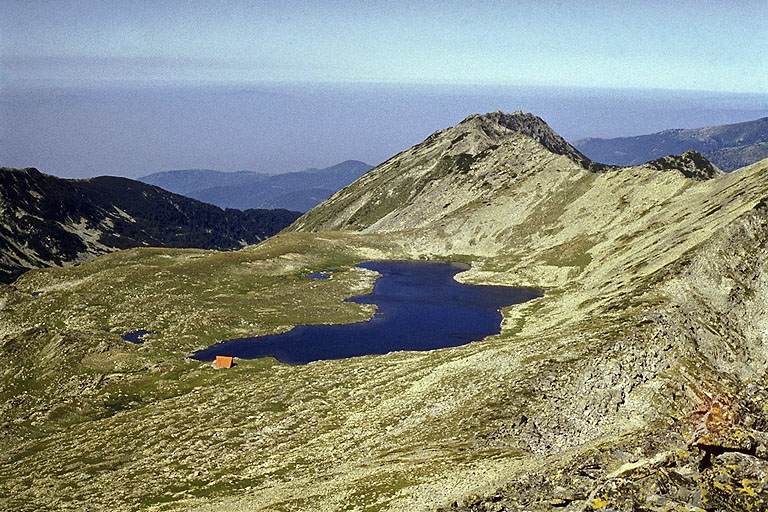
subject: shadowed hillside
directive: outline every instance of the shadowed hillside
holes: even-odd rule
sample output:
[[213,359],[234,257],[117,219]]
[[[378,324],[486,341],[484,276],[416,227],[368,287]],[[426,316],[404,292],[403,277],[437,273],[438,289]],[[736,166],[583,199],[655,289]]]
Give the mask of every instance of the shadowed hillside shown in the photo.
[[283,210],[227,211],[129,179],[105,176],[86,180],[64,180],[41,173],[35,169],[5,169],[0,169],[0,196],[2,203],[0,234],[0,280],[9,281],[29,268],[56,265],[72,265],[115,250],[141,246],[231,249],[257,242],[275,234],[297,217],[296,213]]

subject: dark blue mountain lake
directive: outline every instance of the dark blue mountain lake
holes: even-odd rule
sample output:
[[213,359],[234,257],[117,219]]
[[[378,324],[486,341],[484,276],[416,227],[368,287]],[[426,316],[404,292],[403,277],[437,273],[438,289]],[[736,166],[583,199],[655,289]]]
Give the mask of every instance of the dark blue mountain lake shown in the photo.
[[123,334],[122,337],[123,340],[128,341],[132,343],[139,344],[144,343],[144,336],[150,334],[156,334],[156,331],[140,330],[136,330]]
[[299,326],[281,334],[235,339],[219,343],[193,354],[194,360],[213,361],[216,355],[234,356],[245,359],[273,357],[282,362],[296,365],[318,360],[345,358],[407,350],[422,351],[462,345],[500,332],[501,307],[524,302],[543,295],[537,289],[481,285],[465,285],[456,281],[453,276],[469,267],[445,262],[381,261],[364,263],[357,266],[377,271],[381,276],[375,283],[372,294],[346,299],[357,304],[377,304],[377,311],[370,321],[340,325],[313,325]]

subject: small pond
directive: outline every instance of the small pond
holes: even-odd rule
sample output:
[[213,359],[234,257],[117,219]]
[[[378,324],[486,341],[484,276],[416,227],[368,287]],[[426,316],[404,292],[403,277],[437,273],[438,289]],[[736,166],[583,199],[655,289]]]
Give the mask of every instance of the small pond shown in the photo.
[[307,277],[314,280],[327,280],[332,278],[332,274],[336,271],[332,270],[326,270],[320,271],[310,273]]
[[462,345],[500,332],[501,308],[542,296],[538,289],[462,284],[453,279],[455,275],[469,267],[452,263],[408,261],[378,261],[357,265],[381,273],[371,294],[352,298],[347,301],[363,304],[377,304],[377,311],[370,321],[341,325],[314,325],[300,326],[281,334],[236,339],[222,342],[195,353],[192,358],[203,361],[212,361],[217,354],[252,359],[271,356],[287,364],[304,364],[316,360],[344,358],[406,350],[422,351]]
[[149,334],[156,334],[156,332],[147,330],[140,329],[123,334],[122,337],[123,340],[128,341],[132,343],[139,344],[144,343],[145,339],[143,337]]

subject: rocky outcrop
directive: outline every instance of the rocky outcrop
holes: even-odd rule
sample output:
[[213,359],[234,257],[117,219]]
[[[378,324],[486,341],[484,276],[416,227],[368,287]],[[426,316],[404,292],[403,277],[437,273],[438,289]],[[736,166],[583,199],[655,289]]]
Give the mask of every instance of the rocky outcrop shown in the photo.
[[715,178],[723,173],[701,154],[695,151],[689,150],[680,155],[675,155],[663,157],[649,162],[644,165],[656,170],[663,171],[674,170],[679,172],[688,178],[699,180],[706,180]]
[[512,132],[521,134],[531,138],[553,153],[566,156],[588,169],[597,165],[585,156],[553,130],[539,117],[532,114],[519,111],[510,114],[499,111],[495,111],[484,115],[477,115],[469,116],[456,127],[474,127],[497,139],[505,138]]

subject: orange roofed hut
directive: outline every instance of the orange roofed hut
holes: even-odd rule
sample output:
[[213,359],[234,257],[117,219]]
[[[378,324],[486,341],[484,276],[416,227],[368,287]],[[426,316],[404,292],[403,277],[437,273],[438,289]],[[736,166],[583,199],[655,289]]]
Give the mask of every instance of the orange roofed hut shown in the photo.
[[233,356],[226,356],[216,355],[216,368],[231,368],[233,364]]

